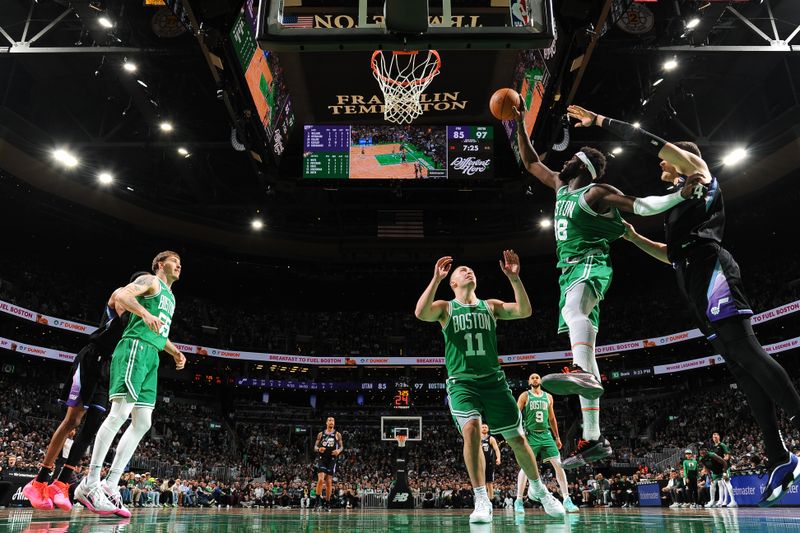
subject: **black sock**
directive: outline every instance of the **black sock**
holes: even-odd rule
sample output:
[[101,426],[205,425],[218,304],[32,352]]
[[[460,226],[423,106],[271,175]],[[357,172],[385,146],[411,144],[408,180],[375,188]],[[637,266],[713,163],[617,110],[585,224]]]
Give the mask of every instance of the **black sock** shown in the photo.
[[66,462],[62,467],[58,476],[57,480],[66,484],[69,484],[73,474],[74,470],[67,468]]
[[36,482],[49,482],[53,469],[46,467],[43,464],[40,469],[36,478]]

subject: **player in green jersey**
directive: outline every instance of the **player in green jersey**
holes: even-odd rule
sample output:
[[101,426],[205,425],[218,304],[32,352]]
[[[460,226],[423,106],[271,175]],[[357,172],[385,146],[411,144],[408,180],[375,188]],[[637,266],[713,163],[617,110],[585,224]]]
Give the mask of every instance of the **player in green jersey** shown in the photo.
[[685,458],[682,464],[684,481],[687,489],[687,498],[689,501],[684,505],[688,507],[696,508],[698,503],[698,464],[691,449],[686,449],[684,453]]
[[716,497],[717,488],[721,486],[723,473],[728,469],[728,464],[724,459],[713,452],[709,451],[707,446],[704,444],[699,447],[699,455],[698,462],[704,469],[706,474],[710,476],[710,499],[705,505],[706,508],[719,507]]
[[456,297],[450,301],[434,300],[437,288],[451,271],[453,259],[449,256],[440,258],[436,263],[433,277],[417,302],[415,314],[418,319],[428,322],[438,322],[441,326],[445,341],[445,364],[448,377],[446,386],[451,414],[464,440],[463,456],[475,495],[475,510],[470,516],[470,522],[492,522],[492,508],[485,486],[485,459],[481,447],[481,424],[484,420],[496,433],[503,436],[511,448],[518,462],[530,480],[529,498],[540,502],[550,516],[563,516],[565,512],[562,505],[540,481],[535,457],[524,436],[520,414],[498,360],[496,329],[496,321],[526,318],[531,315],[530,301],[519,276],[520,264],[516,253],[511,250],[503,253],[504,259],[500,261],[500,268],[510,281],[515,297],[515,302],[505,302],[497,299],[481,300],[475,294],[477,282],[475,272],[467,266],[460,266],[452,270],[449,284]]
[[[92,511],[102,515],[115,514],[129,518],[130,512],[123,506],[117,483],[140,441],[149,430],[156,399],[157,374],[159,361],[158,352],[164,350],[174,357],[177,370],[184,368],[186,357],[167,339],[175,307],[175,299],[170,287],[181,275],[181,259],[176,252],[166,251],[158,254],[152,262],[153,275],[141,276],[118,292],[116,301],[132,314],[113,355],[110,372],[109,394],[112,404],[109,414],[98,431],[93,448],[89,473],[75,489],[75,498]],[[100,473],[105,458],[116,434],[130,416],[132,422],[119,441],[107,478],[101,484]]]
[[[552,396],[541,389],[541,378],[538,374],[534,373],[529,376],[529,390],[522,392],[516,401],[523,417],[523,423],[528,443],[537,459],[543,462],[550,462],[556,475],[566,512],[578,512],[579,508],[572,502],[569,494],[566,474],[561,463],[559,450],[563,447],[559,435],[557,422],[554,411]],[[521,469],[518,476],[517,497],[514,503],[515,513],[524,513],[523,498],[527,478]]]
[[731,474],[730,466],[732,457],[728,445],[722,441],[718,432],[712,433],[712,449],[716,454],[724,459],[728,463],[729,467],[723,474],[722,480],[720,482],[720,496],[717,507],[739,507],[734,497],[733,488],[730,480]]
[[611,283],[610,243],[622,236],[625,230],[619,211],[645,215],[659,214],[682,202],[692,194],[696,179],[671,195],[640,198],[625,195],[616,188],[605,183],[596,183],[604,174],[607,159],[600,151],[586,146],[565,162],[560,172],[552,170],[542,163],[522,125],[525,109],[522,101],[522,109],[516,111],[518,126],[518,143],[521,157],[527,171],[556,193],[554,224],[561,292],[558,333],[569,332],[574,365],[561,374],[553,374],[543,377],[543,389],[555,394],[579,394],[583,419],[583,435],[572,455],[562,463],[566,469],[576,468],[611,455],[612,451],[609,442],[601,436],[599,420],[599,396],[603,393],[598,366],[594,355],[596,335],[599,325],[599,305]]

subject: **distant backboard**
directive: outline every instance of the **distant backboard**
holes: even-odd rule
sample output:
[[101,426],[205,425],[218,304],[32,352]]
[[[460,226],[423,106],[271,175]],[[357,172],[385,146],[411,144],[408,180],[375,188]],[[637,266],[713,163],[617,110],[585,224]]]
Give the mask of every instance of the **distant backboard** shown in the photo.
[[540,49],[549,47],[553,40],[553,27],[552,0],[428,0],[429,18],[427,33],[412,35],[402,35],[386,32],[384,22],[384,0],[263,0],[259,3],[257,37],[261,49],[282,52],[392,50],[465,50]]
[[418,416],[381,416],[381,441],[395,441],[398,434],[407,436],[407,440],[413,442],[418,442],[422,440],[422,418]]

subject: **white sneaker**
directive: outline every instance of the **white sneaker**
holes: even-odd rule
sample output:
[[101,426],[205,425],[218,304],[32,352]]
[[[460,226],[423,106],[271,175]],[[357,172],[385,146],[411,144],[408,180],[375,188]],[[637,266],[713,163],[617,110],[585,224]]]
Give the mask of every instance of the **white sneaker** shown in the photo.
[[475,509],[471,514],[469,520],[470,523],[492,523],[493,509],[490,501],[486,498],[480,498],[475,500]]
[[118,490],[113,490],[104,479],[101,483],[101,487],[109,500],[115,505],[116,509],[115,514],[123,518],[130,518],[132,513],[124,506],[121,494]]
[[680,504],[676,502],[669,506],[669,508],[676,508],[680,507]]
[[728,503],[726,507],[731,508],[737,508],[738,506],[738,505],[735,501],[731,501],[733,502]]
[[563,517],[566,513],[565,509],[562,503],[557,499],[545,488],[542,493],[537,494],[531,485],[528,490],[528,497],[532,500],[537,501],[542,504],[544,510],[549,516],[558,517]]
[[712,502],[708,502],[702,507],[706,508],[710,508],[714,507],[714,503]]
[[95,513],[102,515],[110,515],[116,513],[117,508],[108,498],[99,483],[91,487],[88,483],[88,478],[84,478],[75,490],[75,499],[82,503],[86,508]]

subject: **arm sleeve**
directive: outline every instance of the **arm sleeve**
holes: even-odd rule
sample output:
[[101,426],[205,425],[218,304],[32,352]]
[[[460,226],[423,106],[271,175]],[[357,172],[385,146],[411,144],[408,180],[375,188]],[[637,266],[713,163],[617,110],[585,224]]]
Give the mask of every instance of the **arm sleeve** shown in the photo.
[[605,117],[601,127],[611,132],[622,139],[631,141],[638,145],[650,153],[657,156],[667,141],[642,129],[625,122]]
[[633,208],[635,214],[643,216],[650,216],[665,212],[684,200],[680,191],[662,196],[651,196],[643,198],[637,198],[634,202]]

